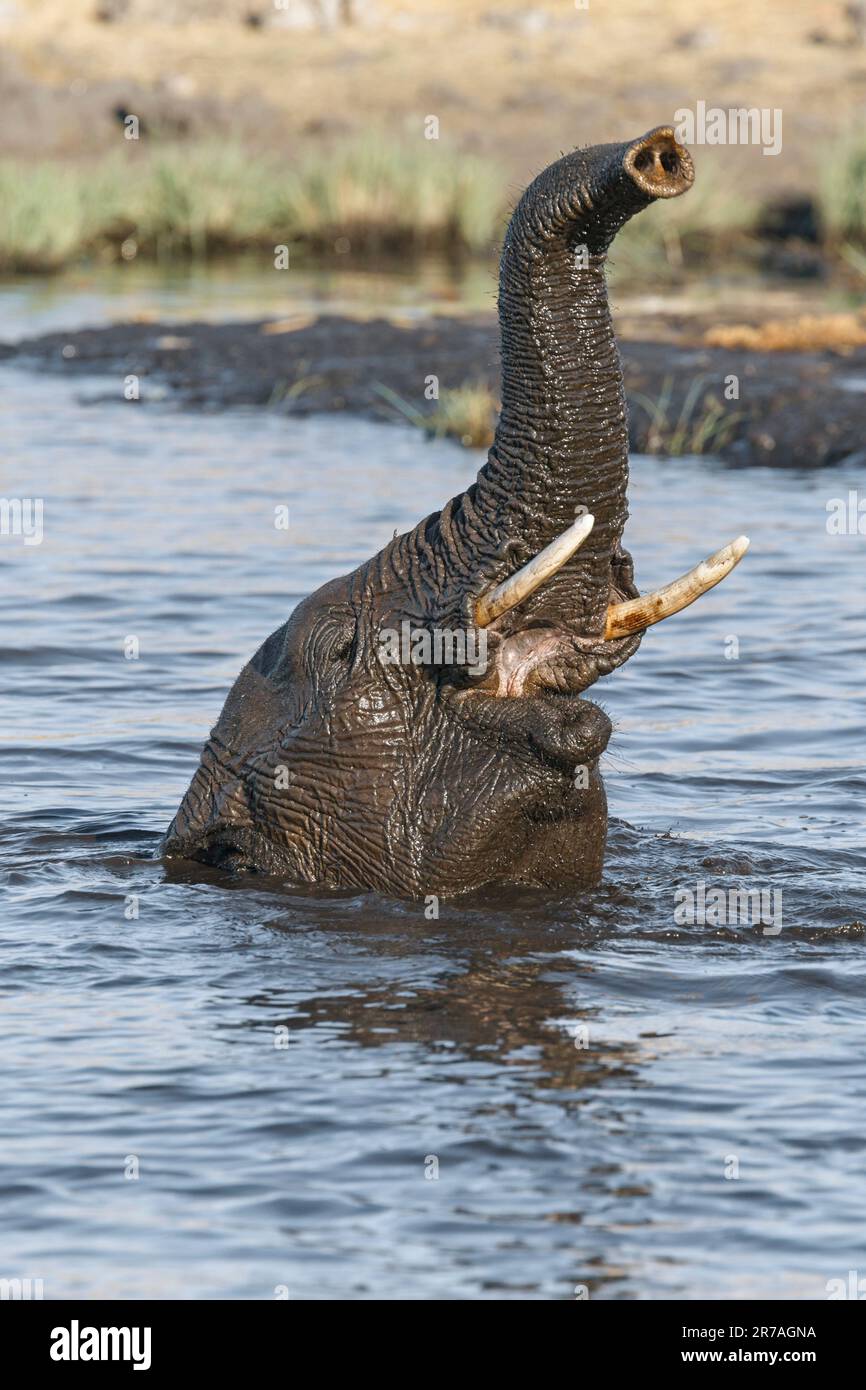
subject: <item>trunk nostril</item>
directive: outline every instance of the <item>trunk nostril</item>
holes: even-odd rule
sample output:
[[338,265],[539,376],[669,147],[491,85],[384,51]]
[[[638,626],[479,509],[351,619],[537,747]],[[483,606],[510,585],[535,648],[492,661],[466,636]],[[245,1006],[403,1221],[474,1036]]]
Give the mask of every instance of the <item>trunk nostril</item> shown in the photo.
[[687,191],[693,183],[694,173],[691,157],[686,149],[678,143],[672,128],[659,127],[631,145],[625,156],[624,169],[638,188],[651,199],[675,197]]

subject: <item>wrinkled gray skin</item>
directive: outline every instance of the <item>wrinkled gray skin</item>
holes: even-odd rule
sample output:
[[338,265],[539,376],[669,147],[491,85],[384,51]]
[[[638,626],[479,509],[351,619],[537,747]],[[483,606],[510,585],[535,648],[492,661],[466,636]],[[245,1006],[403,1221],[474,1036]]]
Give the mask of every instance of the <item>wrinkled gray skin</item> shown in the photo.
[[[641,636],[603,641],[607,604],[635,596],[630,558],[620,544],[627,513],[627,423],[622,377],[606,296],[604,256],[619,227],[657,197],[676,196],[692,183],[691,160],[666,127],[634,141],[576,151],[547,168],[526,191],[511,219],[502,254],[499,301],[503,374],[501,419],[487,461],[471,487],[346,577],[333,580],[303,601],[242,670],[204,750],[200,765],[163,842],[164,854],[203,861],[237,873],[275,873],[289,883],[378,890],[392,896],[455,895],[493,883],[522,883],[561,890],[595,884],[601,875],[607,825],[606,799],[597,764],[611,733],[609,719],[581,693],[634,654]],[[409,621],[413,628],[473,629],[476,597],[515,571],[571,524],[582,507],[597,518],[590,538],[553,580],[488,628],[488,666],[483,676],[456,665],[384,664],[380,658],[380,633]]]

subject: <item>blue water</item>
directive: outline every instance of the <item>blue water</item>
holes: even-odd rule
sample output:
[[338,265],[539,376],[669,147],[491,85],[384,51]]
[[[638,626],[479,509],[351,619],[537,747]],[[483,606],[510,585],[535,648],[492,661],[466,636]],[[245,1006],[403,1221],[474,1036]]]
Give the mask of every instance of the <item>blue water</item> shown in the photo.
[[[43,1278],[45,1296],[205,1298],[575,1298],[826,1298],[826,1280],[866,1272],[864,980],[866,976],[863,537],[827,535],[826,502],[864,483],[849,471],[728,470],[709,460],[635,460],[628,537],[642,588],[664,582],[743,530],[753,549],[733,576],[692,610],[650,632],[635,660],[595,689],[617,725],[605,767],[613,821],[605,885],[579,902],[526,891],[443,905],[439,921],[426,921],[421,905],[234,885],[207,871],[167,876],[152,852],[195,768],[199,748],[239,667],[303,594],[352,566],[471,480],[479,457],[397,426],[237,411],[204,417],[165,406],[82,405],[92,385],[3,368],[0,383],[5,495],[44,498],[43,543],[1,540],[2,922],[0,1040],[6,1064],[0,1111],[0,1277]],[[782,893],[778,932],[753,922],[677,924],[675,891],[700,885]],[[290,505],[290,531],[274,530],[273,507]]]

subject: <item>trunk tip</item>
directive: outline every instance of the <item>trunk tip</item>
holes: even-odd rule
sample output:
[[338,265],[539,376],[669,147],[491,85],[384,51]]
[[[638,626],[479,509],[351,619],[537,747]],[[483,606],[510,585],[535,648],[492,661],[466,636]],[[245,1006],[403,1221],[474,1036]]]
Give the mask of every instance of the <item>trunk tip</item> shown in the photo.
[[623,167],[639,189],[652,199],[677,197],[689,190],[694,181],[694,168],[690,152],[677,141],[673,128],[665,126],[656,128],[631,144],[626,153]]

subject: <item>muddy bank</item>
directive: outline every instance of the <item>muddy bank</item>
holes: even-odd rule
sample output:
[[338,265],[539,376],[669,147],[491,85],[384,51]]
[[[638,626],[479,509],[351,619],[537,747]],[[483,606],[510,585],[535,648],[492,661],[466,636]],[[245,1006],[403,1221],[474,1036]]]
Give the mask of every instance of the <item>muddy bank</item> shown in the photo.
[[[440,393],[477,383],[498,394],[498,334],[493,317],[435,317],[414,323],[326,316],[240,323],[129,323],[71,333],[56,333],[0,348],[2,359],[66,374],[105,376],[105,391],[89,392],[88,399],[121,402],[138,390],[141,404],[169,398],[186,407],[209,410],[256,405],[293,413],[348,411],[385,420],[432,418],[431,378],[437,378]],[[631,449],[652,454],[710,452],[732,463],[811,467],[863,456],[866,415],[866,346],[845,352],[764,352],[705,346],[691,324],[692,341],[626,340],[621,346],[630,410]]]

